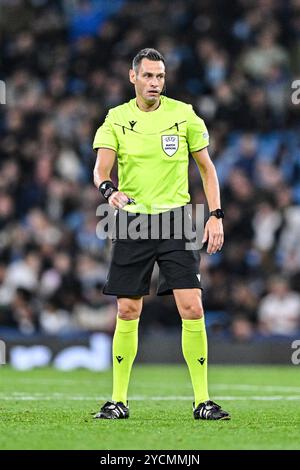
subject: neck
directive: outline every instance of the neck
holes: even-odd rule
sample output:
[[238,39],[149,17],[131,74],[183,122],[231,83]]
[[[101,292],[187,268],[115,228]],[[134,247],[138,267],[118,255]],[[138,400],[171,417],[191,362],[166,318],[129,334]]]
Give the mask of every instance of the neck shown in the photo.
[[139,96],[136,97],[136,102],[138,107],[141,111],[148,112],[150,112],[156,110],[160,105],[160,98],[156,101],[153,103],[147,103]]

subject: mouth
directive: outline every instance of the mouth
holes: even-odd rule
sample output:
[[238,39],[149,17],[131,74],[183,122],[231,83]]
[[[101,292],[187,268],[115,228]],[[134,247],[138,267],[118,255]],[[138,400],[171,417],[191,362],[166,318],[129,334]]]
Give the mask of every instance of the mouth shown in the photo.
[[147,93],[151,95],[155,95],[154,96],[159,94],[159,91],[155,90],[149,90]]

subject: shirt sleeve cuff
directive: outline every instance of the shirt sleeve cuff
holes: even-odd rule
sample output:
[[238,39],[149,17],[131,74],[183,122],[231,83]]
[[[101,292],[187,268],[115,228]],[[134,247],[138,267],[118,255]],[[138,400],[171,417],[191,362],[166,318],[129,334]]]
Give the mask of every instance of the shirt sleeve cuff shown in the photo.
[[113,146],[109,144],[98,143],[94,143],[93,145],[93,149],[96,150],[98,150],[100,148],[105,148],[113,150],[116,152],[117,152],[117,149]]

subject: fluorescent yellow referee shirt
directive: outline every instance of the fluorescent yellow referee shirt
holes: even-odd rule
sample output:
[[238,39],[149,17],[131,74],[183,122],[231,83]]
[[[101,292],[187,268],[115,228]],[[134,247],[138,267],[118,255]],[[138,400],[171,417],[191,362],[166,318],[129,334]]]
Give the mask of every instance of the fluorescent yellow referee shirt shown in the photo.
[[139,110],[135,99],[111,109],[101,127],[97,130],[93,144],[93,149],[106,148],[115,150],[117,154],[118,168],[118,189],[135,200],[136,204],[126,205],[124,209],[131,212],[155,214],[185,205],[191,200],[188,190],[188,172],[189,152],[197,151],[209,146],[209,137],[204,121],[195,114],[191,105],[161,95],[160,106],[154,111],[146,112]]

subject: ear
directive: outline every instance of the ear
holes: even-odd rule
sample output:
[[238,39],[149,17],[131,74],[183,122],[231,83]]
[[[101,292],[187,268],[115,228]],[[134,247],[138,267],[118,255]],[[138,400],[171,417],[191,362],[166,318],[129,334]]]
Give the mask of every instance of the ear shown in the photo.
[[131,83],[135,85],[136,81],[136,74],[134,70],[132,69],[130,69],[129,72],[129,79]]

